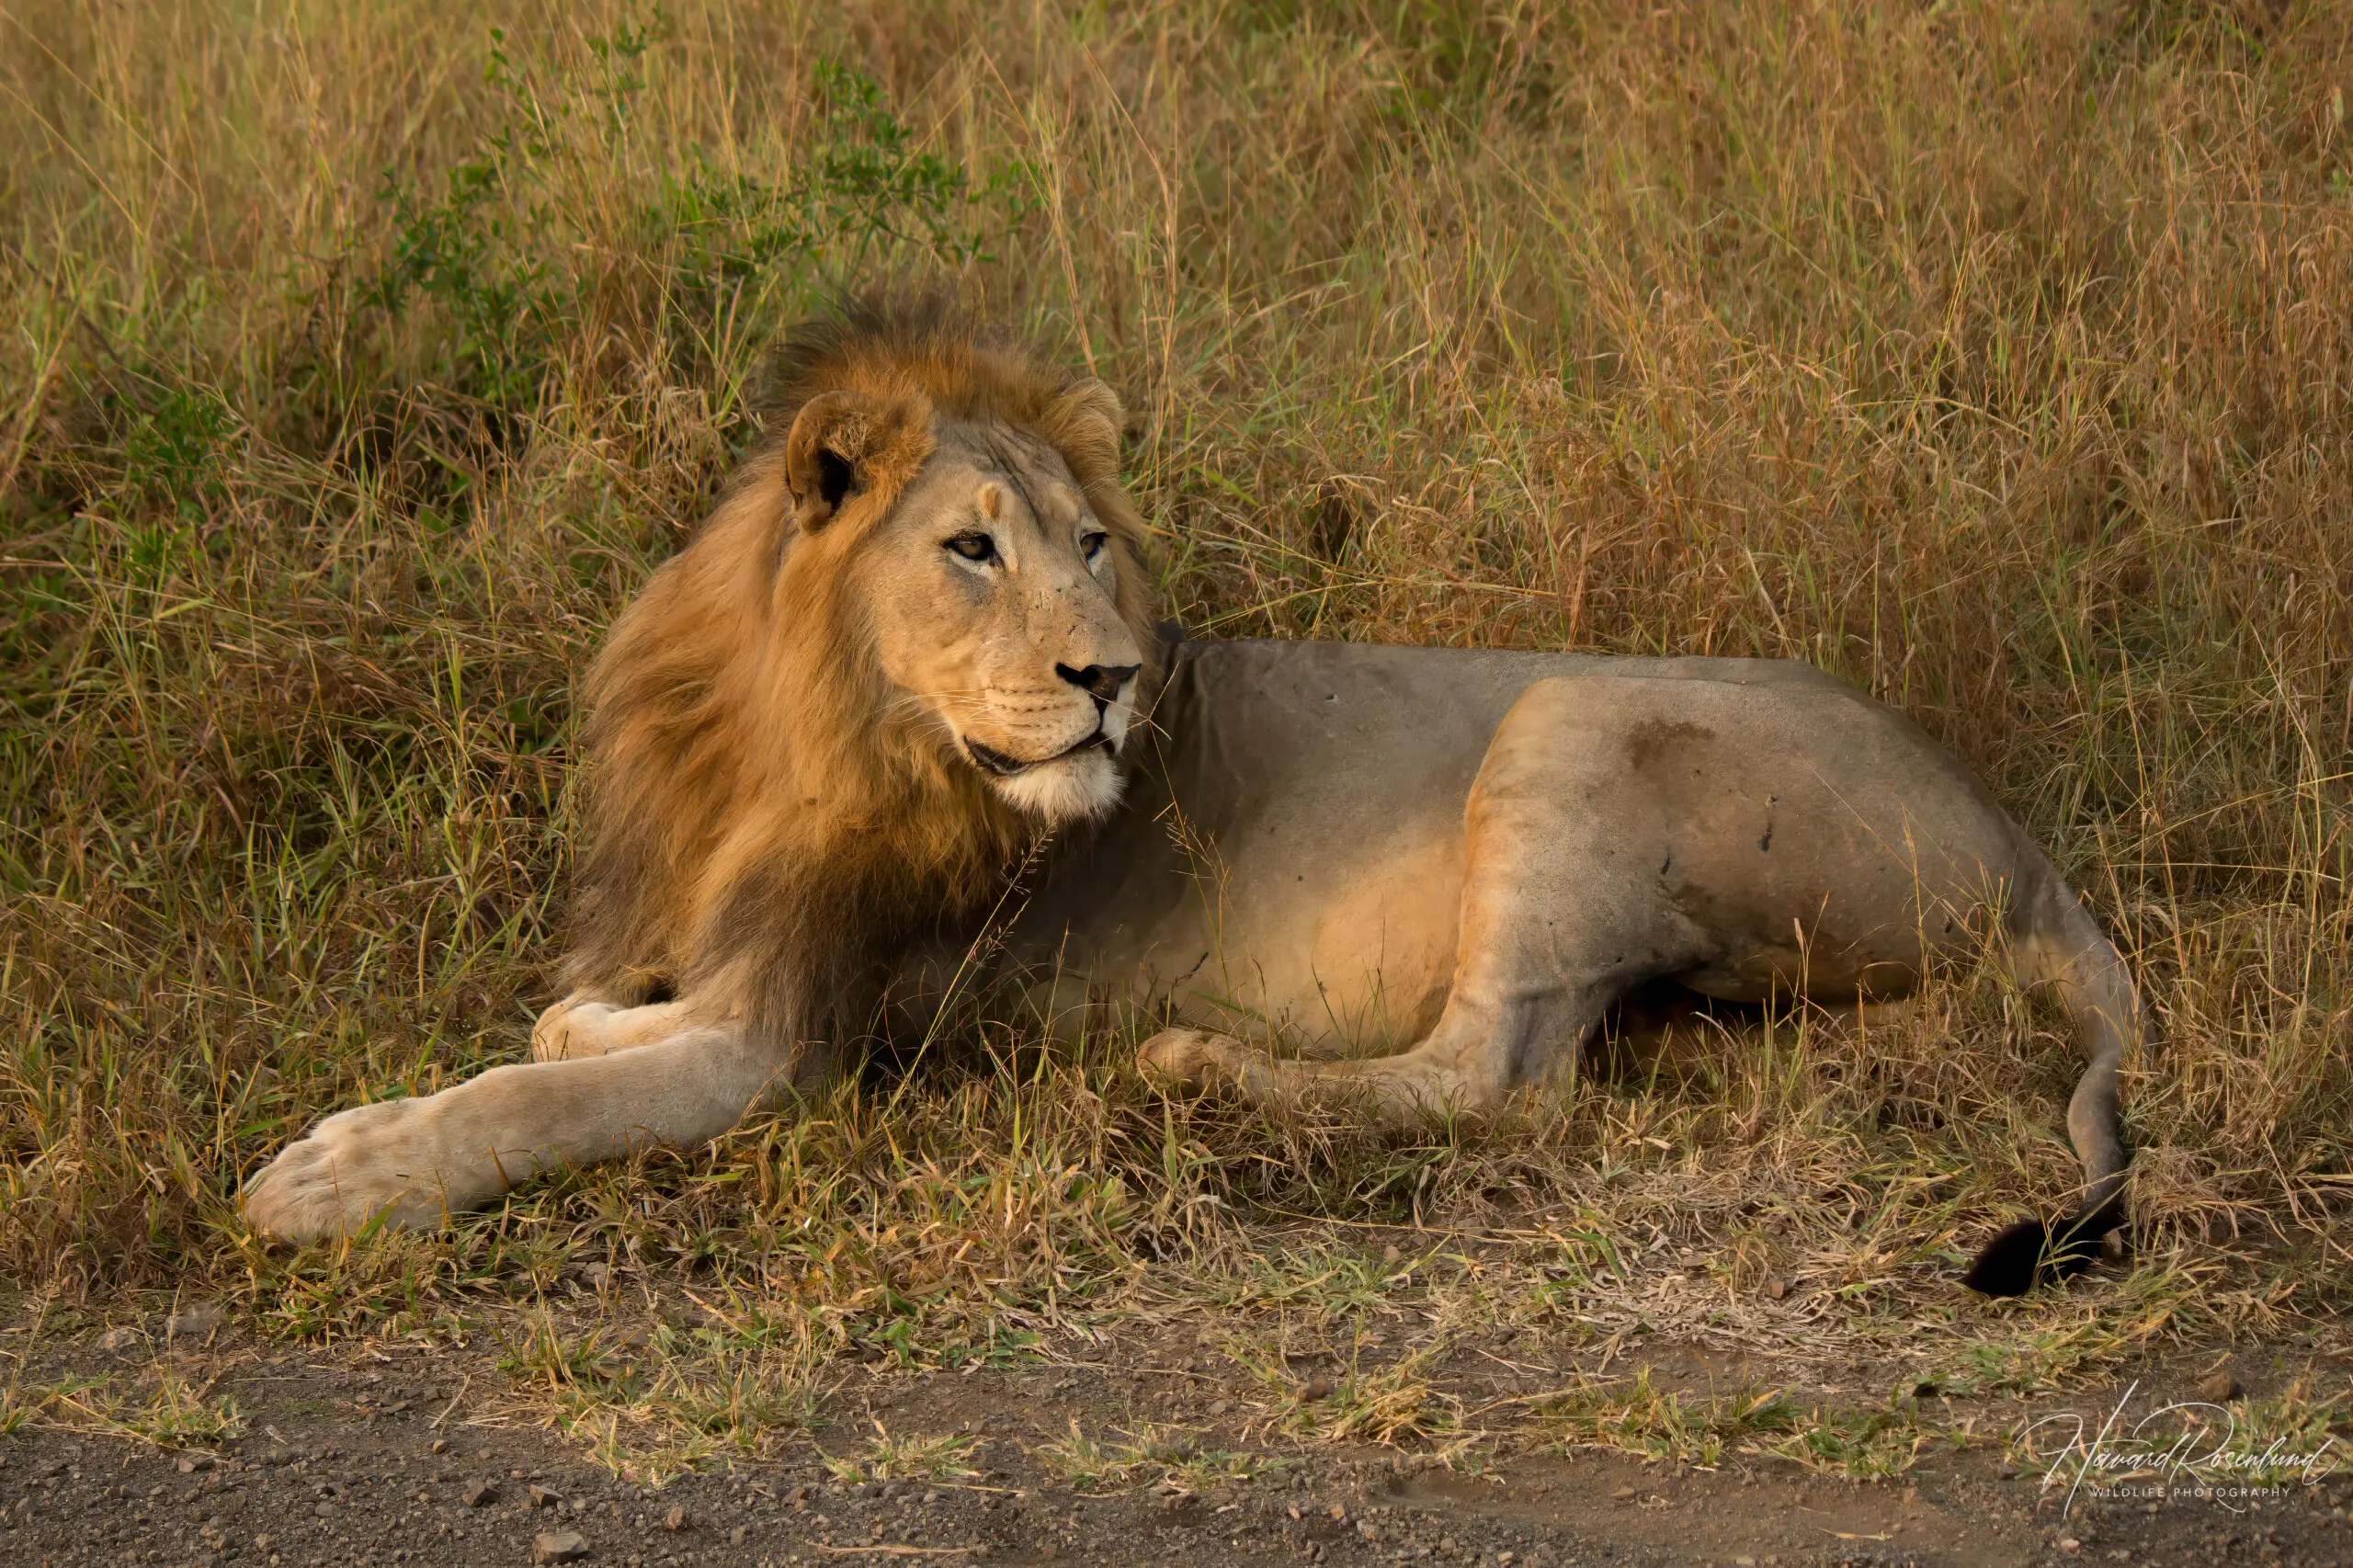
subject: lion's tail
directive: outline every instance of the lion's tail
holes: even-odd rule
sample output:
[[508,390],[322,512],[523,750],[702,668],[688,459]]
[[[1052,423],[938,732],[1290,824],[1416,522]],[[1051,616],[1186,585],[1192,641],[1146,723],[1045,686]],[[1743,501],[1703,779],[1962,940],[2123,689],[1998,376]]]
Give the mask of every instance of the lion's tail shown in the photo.
[[2106,1236],[2126,1221],[2126,1169],[2130,1156],[2120,1129],[2119,1075],[2125,1051],[2143,1040],[2147,1024],[2141,994],[2122,956],[2052,868],[2023,902],[2011,959],[2016,978],[2022,985],[2053,984],[2072,1017],[2090,1060],[2068,1104],[2067,1126],[2086,1178],[2079,1211],[2054,1229],[2036,1221],[2020,1223],[1999,1233],[1980,1254],[1963,1281],[1972,1290],[1993,1296],[2019,1296],[2039,1283],[2076,1275],[2089,1267]]

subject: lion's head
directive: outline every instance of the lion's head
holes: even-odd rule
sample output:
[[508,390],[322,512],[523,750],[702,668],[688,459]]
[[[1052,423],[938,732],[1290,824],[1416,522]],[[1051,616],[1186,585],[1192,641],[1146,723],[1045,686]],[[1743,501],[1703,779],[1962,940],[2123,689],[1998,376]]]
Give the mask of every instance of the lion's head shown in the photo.
[[1038,832],[1102,813],[1118,799],[1137,713],[1158,676],[1140,519],[1119,484],[1120,400],[1099,380],[1062,376],[1018,351],[983,347],[934,307],[868,306],[794,333],[780,351],[770,433],[698,538],[658,573],[618,622],[591,677],[589,846],[580,870],[574,982],[599,985],[620,972],[674,973],[741,960],[756,968],[830,945],[838,927],[870,947],[888,926],[972,902]]
[[[1097,453],[1116,453],[1121,415],[1116,395],[1098,380],[1062,387],[1030,420],[988,405],[944,408],[920,386],[828,390],[801,405],[784,444],[784,476],[801,536],[849,531],[856,540],[825,559],[896,704],[911,705],[949,759],[972,766],[1001,799],[1049,827],[1098,813],[1115,802],[1148,640],[1121,614],[1122,574],[1132,576],[1132,549],[1117,506],[1100,509],[1077,469]],[[1110,476],[1097,471],[1096,497]]]

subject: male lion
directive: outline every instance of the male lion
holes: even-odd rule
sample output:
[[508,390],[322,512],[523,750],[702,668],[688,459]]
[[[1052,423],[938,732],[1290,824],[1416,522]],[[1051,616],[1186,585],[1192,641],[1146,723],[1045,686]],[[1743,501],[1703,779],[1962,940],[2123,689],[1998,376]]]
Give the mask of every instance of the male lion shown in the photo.
[[621,617],[589,680],[591,790],[569,994],[538,1021],[532,1064],[502,1066],[441,1093],[331,1115],[256,1176],[245,1202],[260,1230],[297,1239],[439,1220],[551,1166],[717,1137],[753,1107],[823,1081],[881,1018],[913,1028],[994,907],[1019,907],[991,961],[1043,979],[1029,993],[1051,1028],[1142,1007],[1176,1023],[1143,1047],[1143,1067],[1166,1083],[1225,1085],[1259,1099],[1342,1095],[1398,1120],[1491,1107],[1561,1066],[1627,988],[1663,978],[1717,999],[1899,998],[1942,958],[1997,937],[2020,982],[2055,985],[2090,1053],[2067,1120],[2089,1182],[2083,1211],[2056,1236],[2020,1225],[1988,1248],[1969,1282],[2005,1294],[2083,1265],[2124,1217],[2116,1080],[2143,1014],[2128,969],[2049,862],[1955,761],[1904,718],[1803,664],[1258,642],[1166,643],[1153,632],[1137,514],[1119,485],[1120,403],[1100,381],[1064,381],[1019,352],[982,348],[938,312],[864,306],[786,345],[778,427],[706,526]]

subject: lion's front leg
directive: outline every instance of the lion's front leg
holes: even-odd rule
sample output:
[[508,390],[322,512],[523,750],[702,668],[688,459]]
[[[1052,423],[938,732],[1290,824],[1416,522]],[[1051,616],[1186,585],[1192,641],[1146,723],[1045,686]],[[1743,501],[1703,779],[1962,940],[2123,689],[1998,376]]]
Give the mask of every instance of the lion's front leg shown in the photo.
[[331,1116],[283,1152],[247,1186],[244,1207],[256,1228],[275,1236],[301,1242],[355,1233],[381,1212],[391,1225],[419,1226],[488,1200],[548,1168],[594,1163],[647,1145],[684,1147],[708,1141],[731,1128],[787,1065],[778,1053],[748,1040],[742,1029],[706,1026],[621,1054],[496,1068],[435,1096],[363,1106]]
[[534,1062],[574,1060],[605,1055],[664,1041],[699,1024],[694,1008],[680,1001],[638,1006],[615,1005],[595,999],[590,992],[575,992],[546,1009],[534,1023],[531,1044]]

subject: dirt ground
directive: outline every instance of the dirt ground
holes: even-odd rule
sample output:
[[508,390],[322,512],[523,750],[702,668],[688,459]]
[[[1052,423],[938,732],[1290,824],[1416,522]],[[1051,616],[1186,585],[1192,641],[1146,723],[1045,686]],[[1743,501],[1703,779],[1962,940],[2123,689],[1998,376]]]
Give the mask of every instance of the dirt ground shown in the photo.
[[[831,1562],[1475,1563],[1494,1568],[1669,1564],[2342,1563],[2353,1560],[2347,1483],[2333,1476],[2239,1500],[2186,1491],[2146,1502],[2045,1483],[2004,1439],[2038,1418],[2195,1398],[2196,1369],[2149,1364],[2115,1387],[2057,1400],[1943,1402],[1943,1428],[1988,1436],[1928,1456],[1895,1481],[1860,1484],[1729,1453],[1711,1469],[1646,1462],[1627,1454],[1525,1444],[1476,1460],[1273,1439],[1253,1426],[1252,1389],[1228,1367],[1169,1337],[1068,1342],[1021,1366],[922,1374],[871,1365],[841,1368],[806,1430],[774,1454],[655,1479],[599,1465],[579,1442],[513,1417],[512,1381],[480,1353],[389,1346],[338,1353],[261,1341],[222,1325],[195,1343],[53,1342],[18,1366],[55,1387],[138,1368],[170,1369],[242,1413],[238,1435],[207,1449],[180,1449],[34,1421],[0,1438],[0,1562],[51,1568],[105,1563],[341,1565],[398,1563],[812,1564]],[[1052,1446],[1080,1428],[1179,1433],[1155,1482],[1077,1478]],[[1591,1369],[1536,1354],[1512,1365],[1484,1355],[1442,1369],[1470,1406],[1515,1407]],[[1659,1386],[1694,1390],[1745,1381],[1743,1365],[1665,1350],[1646,1364]],[[2242,1349],[2233,1361],[2252,1397],[2298,1376],[2342,1378],[2342,1369]],[[860,1481],[889,1467],[847,1460],[891,1446],[910,1465],[929,1452],[934,1473]]]

